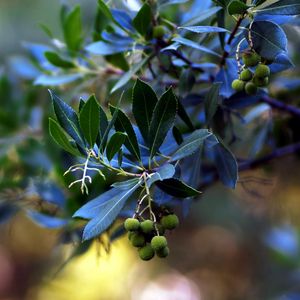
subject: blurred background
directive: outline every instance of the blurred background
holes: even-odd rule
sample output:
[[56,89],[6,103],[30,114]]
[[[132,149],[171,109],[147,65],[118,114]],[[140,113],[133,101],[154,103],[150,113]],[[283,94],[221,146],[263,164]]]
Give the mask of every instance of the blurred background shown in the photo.
[[[232,191],[217,183],[205,189],[201,199],[196,200],[188,217],[181,217],[182,225],[169,237],[171,252],[169,258],[164,260],[157,258],[149,262],[141,262],[125,237],[113,243],[108,254],[98,242],[94,242],[81,256],[76,256],[65,265],[65,261],[72,255],[73,246],[57,246],[60,235],[59,229],[52,230],[41,228],[13,205],[0,204],[0,300],[112,300],[117,299],[152,300],[237,300],[300,299],[300,166],[299,155],[292,155],[267,163],[262,167],[241,173],[237,189]],[[45,89],[31,87],[19,78],[31,71],[17,68],[26,51],[23,42],[41,43],[49,40],[40,27],[39,22],[46,24],[57,37],[61,35],[59,23],[60,1],[32,0],[0,0],[0,72],[1,76],[0,89],[0,191],[1,202],[11,198],[11,202],[23,200],[34,207],[42,205],[35,195],[28,196],[28,188],[32,179],[55,178],[54,173],[63,173],[65,167],[57,147],[50,141],[43,118],[48,119],[42,113],[49,100]],[[273,125],[286,129],[280,137],[284,144],[299,126],[299,122],[288,117],[286,122]],[[96,0],[82,1],[86,30],[91,26],[90,21],[95,12]],[[54,197],[61,197],[70,206],[65,182],[61,177],[58,184],[63,192],[54,191]],[[293,88],[276,96],[284,100],[290,93],[299,98],[300,85],[296,83]],[[299,31],[296,39],[292,39],[292,48],[299,49]],[[299,76],[299,58],[295,53],[294,60]],[[79,1],[64,1],[73,4]],[[3,221],[12,216],[8,222]]]

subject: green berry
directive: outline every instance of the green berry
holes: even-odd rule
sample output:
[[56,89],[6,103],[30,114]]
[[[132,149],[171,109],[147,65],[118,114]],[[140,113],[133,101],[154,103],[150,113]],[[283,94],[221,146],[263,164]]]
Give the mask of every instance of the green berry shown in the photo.
[[255,76],[261,78],[268,77],[270,74],[270,69],[267,65],[261,64],[259,65],[258,65],[255,71]]
[[127,218],[124,223],[124,226],[127,231],[134,231],[138,230],[140,226],[140,222],[137,219],[133,218]]
[[129,231],[131,232],[128,232],[128,239],[130,242],[132,237],[135,233],[133,231]]
[[257,92],[257,86],[252,82],[248,82],[245,86],[245,92],[250,95],[255,95]]
[[246,67],[251,67],[255,66],[260,62],[261,58],[257,53],[253,52],[246,52],[242,54],[242,58],[243,62],[244,63]]
[[151,245],[154,250],[157,251],[167,246],[167,241],[165,237],[163,236],[154,236],[151,241]]
[[161,221],[160,222],[164,228],[170,230],[174,229],[178,226],[179,222],[179,221],[178,217],[174,214],[172,214],[162,217]]
[[155,26],[153,29],[153,37],[156,38],[160,39],[161,38],[164,36],[165,32],[164,26],[158,25],[159,26]]
[[232,88],[237,91],[240,92],[244,90],[245,83],[242,80],[236,79],[232,82]]
[[142,234],[138,233],[133,233],[130,239],[131,243],[134,247],[141,247],[145,245],[145,238]]
[[249,81],[251,80],[253,75],[251,71],[248,69],[246,69],[242,71],[240,75],[240,79],[244,81]]
[[154,225],[153,221],[149,220],[147,220],[142,222],[141,222],[140,226],[142,231],[143,232],[147,234],[152,232],[154,229]]
[[155,253],[152,247],[149,244],[139,249],[138,252],[141,259],[147,261],[153,258]]
[[263,78],[255,76],[253,78],[253,83],[258,87],[264,87],[268,85],[269,81],[269,77],[265,77]]
[[169,254],[169,248],[167,247],[165,247],[161,249],[157,251],[156,250],[156,255],[161,258],[164,258],[168,256]]
[[162,224],[156,224],[158,232],[159,232],[159,235],[164,235],[165,231],[165,229]]

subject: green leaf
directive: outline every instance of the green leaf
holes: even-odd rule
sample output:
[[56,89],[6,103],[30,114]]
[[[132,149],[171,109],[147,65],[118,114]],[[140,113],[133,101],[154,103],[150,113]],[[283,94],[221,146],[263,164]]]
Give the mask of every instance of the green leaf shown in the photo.
[[287,38],[282,28],[276,24],[272,22],[268,21],[257,21],[252,24],[251,29],[251,36],[254,50],[263,57],[267,59],[274,59],[279,54],[287,51]]
[[106,155],[108,160],[111,161],[115,154],[119,151],[125,140],[127,136],[127,135],[121,132],[117,132],[113,134],[113,135],[110,139],[107,145],[106,150]]
[[[87,240],[95,237],[99,235],[107,229],[114,221],[118,216],[125,204],[127,200],[140,185],[138,181],[133,187],[128,188],[125,190],[118,188],[112,188],[116,192],[113,197],[109,197],[107,201],[101,203],[101,197],[99,203],[95,203],[96,199],[89,202],[94,202],[92,212],[96,216],[91,219],[85,227],[83,233],[83,240]],[[76,216],[80,216],[77,210]],[[80,208],[83,209],[84,207]]]
[[129,70],[129,65],[125,57],[124,53],[116,53],[111,55],[105,56],[105,60],[112,64],[113,65],[121,69],[126,72],[127,71]]
[[123,86],[128,83],[133,76],[145,65],[150,58],[151,57],[146,57],[138,63],[132,66],[132,68],[128,71],[122,75],[115,85],[113,87],[110,93],[112,94],[113,93]]
[[[140,161],[140,151],[137,139],[133,128],[130,121],[126,115],[120,110],[119,111],[114,125],[117,131],[124,132],[128,135],[124,143],[126,147],[137,160]],[[110,109],[112,114],[115,112],[116,108],[110,105]]]
[[236,0],[234,0],[230,2],[227,8],[228,12],[230,15],[241,14],[241,15],[247,12],[247,9],[250,7],[243,2]]
[[73,109],[72,107],[71,107],[50,90],[49,90],[53,103],[54,111],[58,121],[61,126],[75,141],[78,144],[83,148],[85,148],[85,144],[82,132],[81,131],[79,122],[78,117],[76,113]]
[[82,108],[79,115],[79,119],[81,128],[85,137],[89,144],[91,148],[93,147],[96,141],[99,130],[100,120],[99,116],[100,114],[100,109],[96,99],[94,95],[92,95],[87,101]]
[[152,14],[151,11],[151,7],[146,3],[144,3],[144,4],[138,12],[132,22],[135,29],[143,36],[145,36],[149,27],[149,26],[151,23]]
[[238,166],[234,156],[230,150],[223,144],[221,140],[219,140],[219,144],[215,145],[213,149],[214,151],[214,159],[215,163],[220,179],[224,185],[225,185],[231,188],[235,188],[238,178]]
[[175,120],[177,109],[177,100],[173,92],[172,88],[169,88],[161,97],[157,103],[154,109],[152,118],[150,124],[149,135],[150,155],[150,159],[156,154],[164,140],[168,132],[173,125]]
[[175,173],[175,168],[172,164],[168,164],[168,163],[158,168],[155,173],[151,174],[149,179],[147,180],[147,184],[149,188],[150,188],[152,184],[158,181],[162,181],[173,177]]
[[63,130],[56,121],[51,118],[49,118],[49,130],[50,134],[54,141],[66,151],[76,156],[80,156],[81,154],[74,148],[73,148]]
[[115,24],[122,29],[124,29],[122,25],[115,19],[110,9],[104,1],[100,0],[98,0],[98,7],[99,9],[106,18]]
[[80,50],[82,44],[83,38],[82,24],[81,17],[81,10],[79,5],[78,5],[74,7],[74,8],[66,17],[64,21],[63,27],[64,37],[66,43],[69,50],[76,52],[76,51]]
[[206,129],[200,129],[196,130],[192,133],[186,138],[185,137],[184,141],[177,149],[172,155],[172,157],[170,161],[176,161],[188,156],[192,155],[194,153],[202,146],[204,142],[208,137],[212,135],[212,133]]
[[166,179],[162,181],[158,181],[154,183],[161,189],[161,190],[170,195],[179,198],[195,197],[201,194],[201,192],[189,186],[183,182],[179,180],[174,178],[169,178],[171,179]]
[[206,123],[209,124],[211,120],[215,114],[217,110],[219,98],[220,85],[221,87],[222,83],[214,83],[206,95],[204,100],[205,112]]
[[[100,141],[104,138],[105,132],[108,126],[108,120],[105,112],[101,106],[100,104],[99,108],[100,108],[99,114],[100,122],[99,135]],[[106,141],[104,141],[105,143],[106,145]],[[98,145],[100,144],[99,142]]]
[[255,12],[259,13],[275,15],[300,15],[300,4],[299,0],[282,0],[274,3],[268,6],[263,7],[265,8],[255,10]]
[[46,58],[52,65],[66,69],[70,68],[74,68],[75,66],[76,65],[72,62],[67,60],[62,59],[57,53],[49,51],[46,51],[44,54]]
[[146,143],[148,142],[148,138],[151,120],[154,109],[156,104],[158,100],[156,95],[152,88],[148,84],[144,82],[139,79],[138,78],[133,88],[132,99],[133,103],[132,104],[132,111],[140,131]]

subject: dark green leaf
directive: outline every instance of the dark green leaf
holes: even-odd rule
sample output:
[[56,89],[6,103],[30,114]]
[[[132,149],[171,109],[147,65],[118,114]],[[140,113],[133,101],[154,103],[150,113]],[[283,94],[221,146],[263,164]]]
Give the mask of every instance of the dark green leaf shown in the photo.
[[133,100],[132,107],[132,111],[140,131],[147,144],[150,126],[151,119],[152,117],[153,111],[158,100],[156,95],[152,88],[148,84],[144,82],[139,79],[138,78],[133,88],[132,99]]
[[[102,140],[105,134],[105,132],[108,126],[108,120],[105,112],[101,106],[101,105],[99,106],[100,110],[100,115],[99,113],[100,122],[99,135],[100,141]],[[104,141],[104,144],[106,144],[106,141]],[[100,145],[100,143],[97,144]]]
[[123,86],[129,82],[132,77],[133,76],[145,65],[150,58],[151,57],[146,57],[138,63],[132,66],[132,68],[121,76],[119,80],[117,82],[112,89],[110,93],[113,93]]
[[138,12],[132,22],[135,29],[143,36],[145,36],[149,27],[149,26],[151,23],[152,14],[151,12],[151,8],[148,3],[144,3],[144,4]]
[[215,114],[218,106],[219,95],[220,85],[221,87],[222,83],[214,83],[206,95],[204,101],[205,111],[206,122],[208,125]]
[[192,133],[186,138],[185,138],[183,143],[179,145],[179,146],[176,151],[172,154],[172,157],[170,161],[175,161],[191,155],[198,149],[202,146],[206,138],[207,138],[212,135],[212,133],[206,129],[199,129],[197,130],[196,130]]
[[64,37],[66,43],[68,48],[72,51],[76,51],[80,50],[83,39],[82,25],[81,16],[81,10],[79,5],[78,5],[74,7],[74,8],[66,17],[63,25]]
[[241,14],[241,15],[245,13],[249,7],[244,3],[240,1],[236,0],[232,0],[234,1],[231,1],[227,8],[230,15]]
[[[124,132],[127,134],[127,137],[124,144],[126,147],[136,159],[140,161],[140,151],[137,139],[133,128],[130,121],[126,115],[120,110],[119,111],[114,125],[117,131]],[[110,105],[110,109],[112,114],[115,112],[116,108]]]
[[67,69],[68,68],[74,68],[75,66],[76,65],[72,62],[67,60],[62,59],[57,53],[49,51],[46,51],[44,54],[47,59],[52,65],[63,68]]
[[225,185],[231,188],[235,188],[238,178],[238,166],[234,156],[231,152],[223,143],[216,144],[213,149],[215,156],[214,158],[216,167],[220,178],[224,185]]
[[183,138],[181,133],[179,129],[175,126],[174,126],[172,131],[173,135],[174,138],[177,144],[179,145],[183,142]]
[[118,153],[118,166],[121,167],[122,166],[123,156],[123,151],[121,147]]
[[279,15],[300,15],[300,4],[299,0],[282,0],[274,3],[261,9],[258,9],[254,11],[256,12],[264,14]]
[[56,121],[50,118],[49,119],[49,130],[50,134],[54,141],[66,151],[76,156],[80,156],[80,153],[74,148],[72,146],[69,141],[68,137],[65,134],[63,130]]
[[92,95],[87,101],[82,108],[79,115],[79,119],[81,128],[85,137],[89,144],[91,148],[94,146],[99,130],[100,121],[99,117],[100,113],[100,109],[96,99],[94,95]]
[[192,132],[194,130],[194,126],[190,118],[181,102],[182,101],[178,101],[178,115],[182,120],[188,127]]
[[251,31],[251,36],[254,50],[258,53],[263,57],[267,59],[274,59],[279,54],[287,51],[287,38],[284,32],[281,27],[274,23],[269,21],[257,21],[252,24]]
[[128,71],[129,69],[129,65],[125,57],[124,53],[117,53],[115,54],[109,55],[105,57],[106,60],[113,65],[123,70],[124,71]]
[[49,90],[53,103],[54,111],[58,121],[61,126],[75,141],[78,144],[85,149],[85,145],[83,136],[80,127],[78,117],[75,111],[67,104],[51,91]]
[[107,145],[106,150],[107,159],[110,161],[114,156],[120,149],[124,142],[127,136],[127,135],[121,132],[117,132],[113,134],[113,135],[110,139]]
[[174,178],[169,178],[171,179],[166,179],[162,181],[158,181],[154,183],[162,190],[166,193],[172,196],[179,198],[184,198],[197,196],[202,193],[198,191],[179,180]]
[[157,103],[154,109],[152,118],[150,124],[149,135],[150,155],[151,159],[156,154],[164,140],[169,130],[170,130],[174,123],[177,110],[177,100],[173,92],[172,88],[169,88],[161,97]]

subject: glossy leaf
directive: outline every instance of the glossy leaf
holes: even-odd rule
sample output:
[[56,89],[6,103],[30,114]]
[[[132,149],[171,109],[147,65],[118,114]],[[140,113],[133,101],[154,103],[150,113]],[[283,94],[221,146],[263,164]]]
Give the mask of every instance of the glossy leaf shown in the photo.
[[[127,134],[127,137],[124,143],[126,147],[136,159],[140,161],[140,151],[137,139],[133,128],[130,121],[126,115],[120,110],[119,111],[114,125],[117,131],[123,132]],[[110,105],[110,109],[112,114],[115,112],[116,108]]]
[[300,15],[300,4],[299,0],[280,0],[270,5],[260,9],[254,10],[258,13],[268,14],[275,15]]
[[119,151],[127,136],[127,135],[121,132],[117,132],[113,134],[113,135],[110,139],[107,145],[106,150],[107,159],[110,161],[118,151]]
[[62,100],[55,94],[51,91],[49,90],[53,103],[54,110],[58,121],[61,126],[75,141],[77,143],[81,146],[84,147],[85,145],[83,140],[83,136],[80,127],[78,117],[75,111],[66,103]]
[[224,185],[225,185],[231,188],[235,188],[238,178],[238,166],[234,156],[228,148],[223,145],[225,144],[220,143],[216,145],[215,145],[213,149],[214,153],[214,157],[215,163],[220,179]]
[[172,157],[170,161],[176,161],[191,155],[197,151],[203,144],[206,138],[207,139],[210,135],[211,137],[212,133],[206,129],[200,129],[196,130],[187,137],[184,140],[184,141],[171,156]]
[[166,164],[162,166],[156,171],[156,172],[150,175],[150,177],[147,181],[147,182],[148,187],[152,187],[150,186],[157,181],[160,181],[171,178],[174,176],[175,172],[175,167],[171,164]]
[[144,82],[139,79],[138,78],[133,88],[132,99],[132,111],[140,131],[145,141],[147,142],[149,133],[151,119],[156,104],[158,100],[156,95],[151,86]]
[[184,27],[178,27],[178,29],[182,29],[193,32],[198,33],[213,33],[224,32],[228,32],[228,30],[224,28],[213,26],[188,26]]
[[269,21],[257,21],[252,24],[251,31],[251,36],[253,44],[253,47],[257,53],[258,53],[263,57],[267,59],[273,59],[279,54],[287,51],[287,39],[285,34],[281,27],[274,23]]
[[80,50],[83,39],[82,25],[81,16],[81,10],[79,5],[78,5],[74,7],[74,8],[66,17],[64,21],[63,28],[64,38],[67,45],[68,49],[72,51],[76,51]]
[[207,93],[204,100],[205,112],[206,122],[208,125],[215,114],[217,110],[219,98],[219,94],[221,83],[214,83],[210,89]]
[[47,59],[52,65],[66,69],[70,68],[74,68],[75,66],[75,64],[73,62],[66,60],[62,58],[55,52],[46,51],[45,54],[45,56]]
[[229,14],[232,15],[238,14],[242,15],[248,11],[246,10],[250,7],[244,3],[244,2],[236,0],[234,0],[230,2],[227,8]]
[[172,178],[168,179],[166,179],[162,181],[158,181],[154,183],[163,191],[168,194],[177,198],[181,198],[194,197],[200,195],[201,193],[178,179]]
[[135,17],[132,22],[135,29],[143,36],[147,35],[146,34],[150,24],[151,24],[151,20],[152,16],[151,8],[148,3],[144,3],[143,5]]
[[182,45],[198,50],[202,51],[202,52],[210,54],[215,56],[220,57],[220,54],[219,54],[214,51],[191,40],[181,37],[177,37],[172,40]]
[[110,93],[113,93],[122,87],[129,82],[132,77],[133,76],[146,64],[149,59],[149,57],[146,57],[138,63],[132,66],[132,67],[128,72],[124,73],[117,82],[112,89]]
[[84,136],[91,148],[93,147],[96,141],[98,135],[100,122],[99,116],[100,114],[100,109],[96,99],[94,95],[92,95],[87,101],[82,108],[80,112],[79,117],[80,126],[84,135]]
[[49,119],[49,130],[50,134],[54,141],[66,151],[76,156],[80,155],[80,153],[71,145],[69,140],[67,136],[65,134],[63,130],[58,123],[54,120],[50,118]]
[[150,124],[149,134],[150,156],[151,159],[156,154],[164,140],[169,130],[170,130],[174,123],[177,110],[177,101],[176,97],[173,92],[172,88],[169,88],[161,97],[157,103],[154,109],[152,118]]

